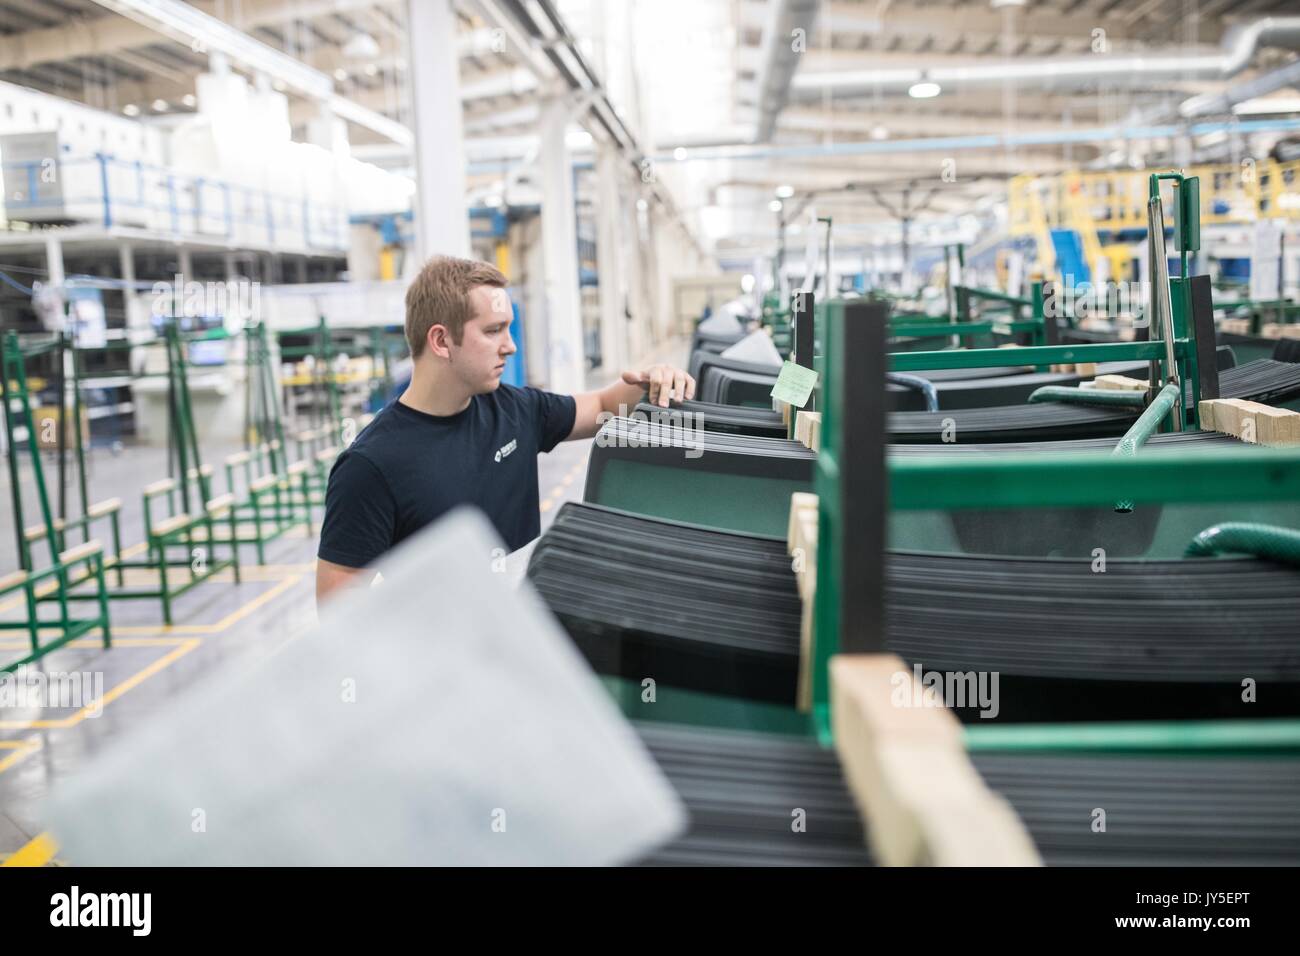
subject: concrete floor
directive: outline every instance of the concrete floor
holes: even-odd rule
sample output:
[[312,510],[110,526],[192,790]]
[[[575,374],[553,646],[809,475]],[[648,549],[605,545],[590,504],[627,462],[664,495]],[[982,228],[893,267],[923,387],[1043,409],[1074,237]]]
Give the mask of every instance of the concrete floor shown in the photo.
[[[0,707],[0,862],[26,847],[16,861],[44,860],[42,805],[50,790],[86,760],[141,723],[165,719],[169,705],[227,662],[254,664],[315,626],[314,577],[315,537],[321,516],[318,508],[310,537],[300,528],[268,545],[265,565],[256,566],[252,547],[242,548],[243,582],[236,585],[229,571],[199,585],[173,603],[174,625],[163,626],[160,606],[153,600],[112,602],[113,647],[106,650],[95,635],[46,655],[31,667],[48,674],[86,671],[103,691],[101,707]],[[93,448],[88,463],[90,501],[120,497],[124,547],[142,540],[141,487],[167,473],[164,449],[130,446],[118,456],[106,448]],[[563,502],[581,499],[591,441],[568,442],[538,459],[543,531]],[[7,469],[0,471],[0,576],[18,567]],[[11,631],[0,636],[0,660],[16,657],[26,646],[26,632]],[[29,461],[22,461],[26,524],[37,523]],[[673,342],[651,358],[683,361],[684,346]],[[204,461],[219,464],[232,447],[204,447]],[[0,598],[0,619],[21,614],[19,601]],[[48,484],[53,488],[54,455],[43,458]],[[76,490],[69,488],[69,511],[80,512]],[[526,556],[521,549],[510,568],[520,574]],[[613,376],[594,373],[592,387],[604,384]],[[217,493],[225,490],[223,474],[216,481]],[[76,864],[55,855],[51,862]]]

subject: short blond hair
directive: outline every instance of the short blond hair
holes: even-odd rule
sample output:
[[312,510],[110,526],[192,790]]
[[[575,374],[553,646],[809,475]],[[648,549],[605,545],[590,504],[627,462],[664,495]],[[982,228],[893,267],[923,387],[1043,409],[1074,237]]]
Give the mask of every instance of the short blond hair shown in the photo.
[[430,327],[440,324],[447,328],[454,344],[461,344],[465,323],[474,316],[469,294],[476,287],[506,288],[508,281],[504,274],[489,264],[473,260],[446,256],[435,256],[424,265],[408,289],[405,298],[405,334],[412,357],[417,358],[423,353]]

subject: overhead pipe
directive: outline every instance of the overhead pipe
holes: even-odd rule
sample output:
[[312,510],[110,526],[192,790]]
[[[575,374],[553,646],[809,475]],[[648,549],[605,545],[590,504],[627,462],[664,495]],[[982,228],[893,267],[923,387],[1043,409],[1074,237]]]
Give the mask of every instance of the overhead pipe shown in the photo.
[[1011,84],[1043,86],[1058,82],[1081,87],[1101,81],[1121,80],[1138,84],[1148,84],[1153,80],[1227,79],[1244,69],[1262,46],[1300,46],[1300,16],[1262,18],[1228,31],[1217,54],[1173,56],[1110,56],[1018,58],[1011,62],[930,67],[805,73],[793,77],[790,94],[804,98],[816,97],[828,91],[842,96],[855,94],[903,92],[922,80],[937,82],[941,87],[951,84],[965,88]]
[[[746,160],[831,157],[853,155],[881,155],[901,153],[977,149],[993,150],[1014,146],[1032,146],[1156,139],[1185,135],[1200,136],[1218,132],[1245,133],[1300,130],[1300,119],[1268,119],[1226,123],[1217,121],[1191,125],[1175,124],[1137,127],[1121,125],[1080,129],[1060,129],[1055,131],[946,137],[940,136],[906,140],[866,141],[838,141],[828,144],[802,144],[785,146],[740,144],[692,150],[678,162],[684,163],[715,160]],[[656,162],[671,162],[675,160],[672,152],[662,152],[649,157]]]
[[796,30],[804,30],[805,41],[811,32],[818,12],[819,0],[772,0],[760,43],[760,66],[758,74],[759,111],[754,142],[768,142],[774,133],[777,116],[786,104],[801,54],[795,50],[793,40]]

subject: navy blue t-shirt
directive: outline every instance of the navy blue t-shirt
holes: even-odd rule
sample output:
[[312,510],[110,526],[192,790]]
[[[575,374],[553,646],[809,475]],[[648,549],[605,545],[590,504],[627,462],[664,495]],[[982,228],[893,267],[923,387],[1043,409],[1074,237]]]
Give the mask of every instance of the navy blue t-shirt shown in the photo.
[[448,417],[432,416],[395,401],[387,405],[336,460],[329,477],[318,557],[330,562],[353,568],[365,566],[457,505],[470,504],[484,510],[511,551],[522,546],[540,534],[537,453],[550,451],[573,431],[576,409],[573,397],[502,384],[491,393],[474,396],[466,410]]

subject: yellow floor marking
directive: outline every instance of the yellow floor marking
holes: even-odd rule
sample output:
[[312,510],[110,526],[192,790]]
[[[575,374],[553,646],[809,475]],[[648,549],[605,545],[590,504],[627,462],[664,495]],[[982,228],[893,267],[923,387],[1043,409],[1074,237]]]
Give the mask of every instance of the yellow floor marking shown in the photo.
[[22,742],[26,745],[14,749],[14,752],[0,760],[0,774],[9,769],[27,756],[41,748],[42,744],[39,738],[33,737],[29,742]]
[[[268,576],[257,583],[276,581],[275,585],[218,621],[212,624],[169,625],[162,624],[140,625],[112,625],[113,635],[209,635],[219,633],[245,617],[302,580],[303,573],[294,573],[282,578]],[[27,646],[26,642],[14,643],[0,639],[0,649],[21,649]],[[57,633],[57,629],[47,629],[46,633]],[[221,574],[211,579],[220,582]]]
[[5,740],[0,742],[0,749],[26,749],[33,746],[29,741],[19,741]]
[[44,866],[52,860],[57,852],[58,846],[47,832],[38,835],[17,851],[8,857],[0,866],[13,867],[39,867]]
[[[161,636],[153,638],[139,637],[114,638],[112,642],[112,648],[132,647],[176,646],[184,639],[180,637],[170,637]],[[102,639],[95,637],[85,637],[73,641],[63,646],[60,650],[67,648],[102,648]],[[25,642],[13,643],[0,642],[0,650],[21,650],[31,646]]]
[[[67,717],[55,719],[43,719],[28,721],[0,721],[0,729],[64,729],[77,725],[91,713],[99,711],[150,677],[156,674],[199,646],[202,642],[196,638],[181,640],[178,646],[161,658],[107,691],[95,705],[84,707]],[[0,773],[8,767],[0,761]]]
[[113,634],[165,634],[188,635],[209,635],[220,633],[301,581],[303,576],[298,574],[281,579],[277,584],[216,623],[207,625],[159,625],[113,626]]

